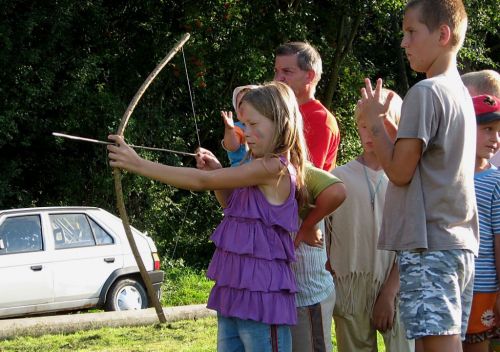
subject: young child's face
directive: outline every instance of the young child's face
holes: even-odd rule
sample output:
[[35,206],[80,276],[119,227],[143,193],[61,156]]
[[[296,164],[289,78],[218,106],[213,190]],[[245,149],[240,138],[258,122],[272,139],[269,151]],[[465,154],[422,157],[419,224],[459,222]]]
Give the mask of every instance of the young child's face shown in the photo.
[[358,118],[357,121],[357,126],[358,132],[362,145],[364,151],[367,152],[373,152],[373,142],[367,127],[366,123],[364,122],[362,118]]
[[439,49],[439,40],[440,30],[435,30],[431,33],[427,26],[420,21],[421,15],[419,6],[416,6],[407,10],[404,15],[403,24],[403,36],[401,46],[404,49],[411,67],[414,71],[424,73],[429,71],[437,56],[437,49]]
[[477,125],[476,157],[484,159],[490,159],[498,150],[500,146],[500,120],[491,122]]
[[274,150],[274,146],[272,145],[275,132],[275,123],[260,113],[250,104],[246,102],[243,102],[240,107],[241,115],[239,120],[245,124],[244,132],[247,144],[254,157],[263,157],[268,153],[272,153]]

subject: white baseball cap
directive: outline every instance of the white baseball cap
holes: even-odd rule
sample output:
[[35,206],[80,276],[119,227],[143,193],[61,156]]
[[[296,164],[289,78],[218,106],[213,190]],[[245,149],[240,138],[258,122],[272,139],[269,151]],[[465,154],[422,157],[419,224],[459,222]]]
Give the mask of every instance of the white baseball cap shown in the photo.
[[233,90],[233,94],[232,101],[235,111],[237,111],[236,100],[238,95],[242,90],[247,89],[254,89],[260,87],[257,85],[246,85],[237,87]]

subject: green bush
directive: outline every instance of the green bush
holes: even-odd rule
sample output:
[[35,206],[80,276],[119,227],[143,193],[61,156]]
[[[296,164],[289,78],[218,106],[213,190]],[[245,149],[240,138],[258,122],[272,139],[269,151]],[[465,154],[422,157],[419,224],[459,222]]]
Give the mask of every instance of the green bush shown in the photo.
[[161,302],[163,306],[174,306],[194,304],[203,304],[207,302],[209,293],[213,285],[213,281],[207,279],[203,270],[195,269],[186,266],[183,259],[173,261],[162,261],[162,268],[165,272],[166,278],[162,288],[163,289]]

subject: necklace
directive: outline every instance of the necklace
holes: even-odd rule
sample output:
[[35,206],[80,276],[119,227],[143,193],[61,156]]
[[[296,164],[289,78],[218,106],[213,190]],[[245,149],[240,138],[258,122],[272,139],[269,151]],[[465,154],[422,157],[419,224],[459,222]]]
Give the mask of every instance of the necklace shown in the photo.
[[372,183],[369,178],[366,165],[364,159],[361,155],[360,160],[363,167],[365,178],[368,188],[370,194],[370,198],[372,210],[374,210],[374,204],[376,195],[380,187],[384,173],[382,172],[378,178],[374,190]]

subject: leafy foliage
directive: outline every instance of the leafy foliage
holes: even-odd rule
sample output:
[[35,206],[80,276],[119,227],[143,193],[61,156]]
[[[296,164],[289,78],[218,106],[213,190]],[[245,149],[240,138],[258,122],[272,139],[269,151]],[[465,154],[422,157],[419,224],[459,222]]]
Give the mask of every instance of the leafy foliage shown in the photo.
[[[286,40],[305,40],[317,47],[323,57],[324,74],[316,93],[336,114],[343,135],[338,164],[343,164],[359,153],[360,148],[352,112],[364,77],[381,77],[401,95],[419,78],[409,70],[399,46],[401,14],[404,4],[402,0],[365,1],[309,0],[244,1],[238,0],[177,1],[171,0],[117,1],[89,0],[3,1],[0,17],[0,65],[6,69],[0,71],[0,208],[58,205],[92,205],[115,211],[111,172],[104,147],[53,138],[54,131],[101,139],[116,130],[119,119],[136,90],[181,34],[187,31],[193,33],[183,52],[175,57],[147,91],[130,122],[126,138],[132,143],[192,152],[198,145],[183,61],[186,60],[201,145],[216,152],[222,160],[227,160],[219,144],[223,131],[219,110],[231,108],[231,91],[237,85],[267,81],[273,78],[273,50]],[[189,266],[205,267],[213,249],[208,237],[221,218],[221,210],[208,192],[196,193],[176,189],[139,177],[125,174],[124,181],[127,208],[134,226],[148,231],[155,239],[161,252],[167,259],[184,258]],[[460,65],[464,71],[499,67],[499,2],[494,0],[470,0],[465,2],[469,10],[470,27],[464,50],[460,54]],[[150,152],[140,152],[147,158],[171,165],[194,166],[191,158]]]
[[210,281],[205,275],[204,270],[195,270],[185,266],[184,261],[182,259],[178,260],[163,261],[162,266],[166,271],[166,279],[162,286],[163,291],[161,300],[162,306],[174,306],[194,304],[202,304],[207,302],[210,291],[213,285],[213,281]]

